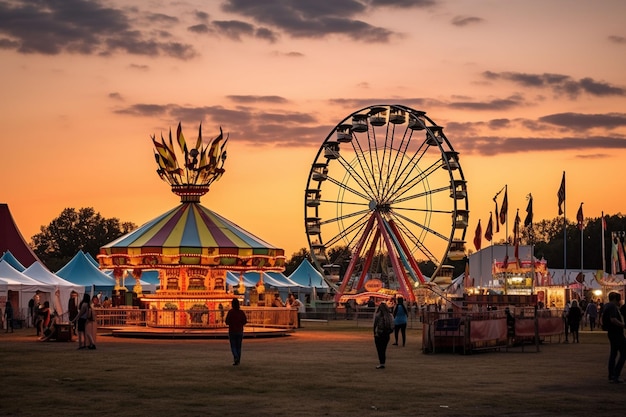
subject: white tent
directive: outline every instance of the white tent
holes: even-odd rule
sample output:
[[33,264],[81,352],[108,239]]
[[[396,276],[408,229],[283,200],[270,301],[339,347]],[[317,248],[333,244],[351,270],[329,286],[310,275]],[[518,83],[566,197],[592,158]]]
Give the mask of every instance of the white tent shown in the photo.
[[[85,291],[85,287],[83,286],[74,284],[54,274],[47,269],[38,261],[36,261],[22,273],[23,274],[43,283],[52,285],[55,290],[52,304],[59,315],[62,315],[67,312],[68,303],[71,296],[71,292],[74,291],[79,294],[79,300]],[[67,321],[68,317],[63,317],[63,321]]]
[[10,300],[15,311],[18,312],[19,316],[26,317],[26,313],[29,300],[34,297],[37,292],[40,291],[41,302],[47,301],[51,301],[51,297],[54,291],[53,285],[43,283],[32,278],[18,271],[5,260],[0,262],[0,299]]

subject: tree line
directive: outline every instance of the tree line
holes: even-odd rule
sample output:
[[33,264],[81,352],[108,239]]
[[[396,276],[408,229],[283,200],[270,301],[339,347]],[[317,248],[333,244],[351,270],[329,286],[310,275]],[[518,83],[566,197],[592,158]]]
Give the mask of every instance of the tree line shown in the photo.
[[[136,229],[137,225],[131,222],[123,222],[116,218],[105,218],[91,207],[77,209],[67,208],[47,225],[40,227],[40,232],[34,235],[30,244],[39,259],[52,271],[57,271],[70,261],[79,250],[97,256],[101,247]],[[547,259],[549,268],[564,269],[565,251],[568,270],[579,268],[581,264],[581,233],[577,222],[565,221],[566,234],[563,233],[564,220],[561,216],[551,219],[541,220],[520,231],[520,245],[534,245],[534,257]],[[612,245],[611,232],[626,232],[626,216],[619,214],[605,216],[604,253],[602,249],[602,218],[584,218],[582,232],[583,264],[585,269],[603,269],[603,260],[610,271]],[[287,258],[284,275],[290,275],[304,259],[311,260],[308,248],[302,248]],[[436,268],[433,263],[418,260],[421,271],[429,277]],[[454,276],[459,276],[464,270],[467,259],[449,262],[455,267]],[[343,248],[330,248],[328,254],[331,264],[339,256]],[[466,240],[470,241],[473,237],[469,231]],[[505,244],[502,239],[494,244]],[[508,244],[514,244],[510,236]]]

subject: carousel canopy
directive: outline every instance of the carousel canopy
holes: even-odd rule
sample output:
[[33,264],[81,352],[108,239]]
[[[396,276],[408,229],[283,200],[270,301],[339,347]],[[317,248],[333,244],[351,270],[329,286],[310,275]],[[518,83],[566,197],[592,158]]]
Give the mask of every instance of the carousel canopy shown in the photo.
[[282,270],[284,263],[284,251],[271,245],[223,217],[195,202],[185,202],[133,231],[102,247],[98,258],[102,268],[129,267],[147,269],[159,266],[199,265],[215,267],[232,270]]

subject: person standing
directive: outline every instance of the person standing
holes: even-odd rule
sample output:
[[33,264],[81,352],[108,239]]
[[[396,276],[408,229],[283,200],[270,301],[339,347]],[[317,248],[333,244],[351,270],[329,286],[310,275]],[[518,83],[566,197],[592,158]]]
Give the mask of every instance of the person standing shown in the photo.
[[569,343],[568,337],[569,333],[569,327],[568,316],[570,307],[570,303],[571,302],[567,301],[564,308],[562,315],[562,316],[564,327],[565,340],[564,343]]
[[395,341],[392,345],[398,345],[398,335],[401,331],[402,341],[402,346],[405,347],[406,331],[408,313],[404,303],[403,297],[398,297],[397,302],[395,306],[393,311],[394,321],[394,337]]
[[609,382],[614,383],[623,383],[624,381],[619,377],[626,361],[626,339],[624,335],[624,319],[619,309],[621,298],[621,294],[612,291],[609,295],[609,302],[605,304],[602,316],[602,328],[607,331],[607,335],[610,343],[610,352],[608,362],[608,374]]
[[373,329],[374,339],[379,361],[379,365],[376,366],[376,369],[384,369],[386,361],[386,350],[390,339],[390,335],[393,330],[393,317],[385,303],[381,302],[378,307],[374,316]]
[[232,307],[228,312],[226,316],[225,323],[229,328],[228,332],[231,351],[234,359],[233,365],[236,366],[240,364],[242,349],[242,344],[244,331],[244,327],[247,323],[247,318],[244,312],[240,308],[240,304],[238,298],[233,298],[232,303]]
[[570,331],[572,339],[572,343],[579,343],[579,332],[580,324],[583,314],[581,309],[578,304],[578,300],[573,300],[568,314],[567,319],[570,327]]
[[305,307],[303,303],[297,298],[295,296],[293,293],[289,293],[288,297],[287,306],[290,308],[296,308],[297,310],[297,328],[301,328],[301,316],[306,312]]
[[[78,314],[74,320],[77,322],[78,341],[79,345],[78,350],[87,348],[91,349],[95,349],[95,345],[90,332],[87,332],[87,323],[91,308],[90,303],[90,298],[89,294],[85,293],[81,302],[79,306],[79,310]],[[88,339],[90,343],[88,346],[87,344]]]
[[586,310],[585,308],[585,313],[588,319],[590,327],[590,330],[593,331],[596,326],[596,322],[598,314],[598,307],[592,299],[587,305]]
[[78,314],[78,292],[72,291],[70,295],[70,299],[68,301],[68,312],[69,322],[71,323],[72,331],[76,336],[76,324],[75,320]]
[[13,322],[14,315],[12,305],[10,301],[6,301],[4,314],[3,316],[5,320],[6,324],[6,333],[10,332],[9,331],[9,326],[11,329],[11,333],[14,333]]

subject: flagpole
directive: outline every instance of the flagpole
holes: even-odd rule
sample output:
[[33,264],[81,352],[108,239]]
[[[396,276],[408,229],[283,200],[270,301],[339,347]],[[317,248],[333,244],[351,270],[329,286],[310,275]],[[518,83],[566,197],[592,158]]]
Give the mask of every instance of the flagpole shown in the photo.
[[[564,246],[564,268],[563,283],[565,286],[567,279],[567,260],[566,231],[566,196],[565,194],[563,201],[563,224]],[[565,171],[563,175],[565,176]]]

